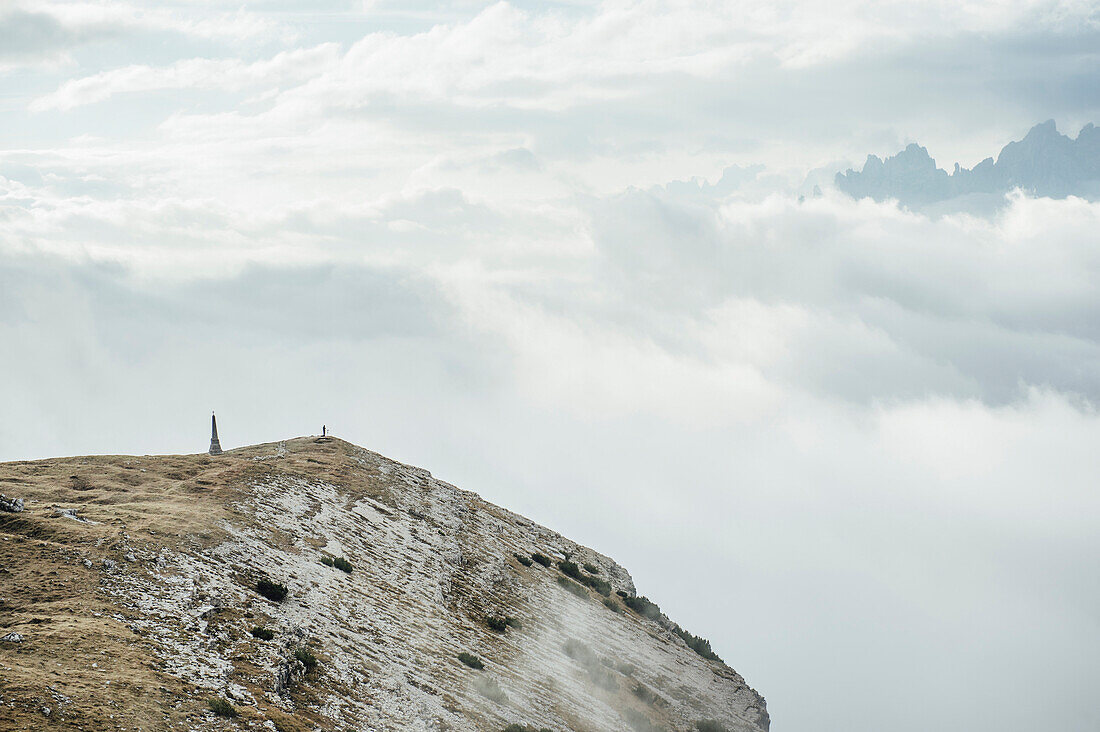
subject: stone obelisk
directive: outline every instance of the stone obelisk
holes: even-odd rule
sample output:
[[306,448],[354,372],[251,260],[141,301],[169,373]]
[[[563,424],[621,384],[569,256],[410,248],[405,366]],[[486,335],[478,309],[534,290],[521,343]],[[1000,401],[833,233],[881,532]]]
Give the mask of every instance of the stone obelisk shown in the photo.
[[218,436],[216,420],[216,416],[212,412],[212,432],[210,446],[208,451],[210,455],[218,455],[222,453],[222,450]]

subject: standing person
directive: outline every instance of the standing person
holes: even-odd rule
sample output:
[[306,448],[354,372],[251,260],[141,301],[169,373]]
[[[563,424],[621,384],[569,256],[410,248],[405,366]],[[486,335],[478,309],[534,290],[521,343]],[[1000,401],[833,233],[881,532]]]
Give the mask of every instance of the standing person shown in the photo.
[[324,438],[327,434],[327,426],[325,425],[323,425],[322,434],[322,435]]

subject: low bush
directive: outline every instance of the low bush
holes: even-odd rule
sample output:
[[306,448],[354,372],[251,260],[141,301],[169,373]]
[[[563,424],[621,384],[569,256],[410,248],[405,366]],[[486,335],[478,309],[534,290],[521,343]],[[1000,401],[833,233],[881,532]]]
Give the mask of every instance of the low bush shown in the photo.
[[621,612],[621,608],[619,604],[614,600],[610,597],[604,597],[602,601],[604,606],[616,613]]
[[659,619],[661,612],[659,606],[652,602],[647,598],[643,596],[627,596],[623,598],[623,603],[632,610],[641,616],[650,619],[655,620]]
[[630,596],[626,591],[621,590],[617,590],[616,593],[619,596],[624,599]]
[[265,598],[274,602],[281,602],[286,598],[288,591],[287,587],[281,583],[277,583],[262,579],[257,582],[256,587],[256,591]]
[[320,560],[323,565],[330,567],[334,567],[334,559],[331,557],[326,555],[322,555]]
[[566,560],[558,561],[558,568],[565,575],[577,580],[582,580],[583,576],[578,565],[576,563]]
[[506,631],[508,624],[506,619],[498,616],[486,616],[485,621],[486,625],[492,630],[498,632],[502,632]]
[[687,643],[686,644],[699,655],[707,659],[722,662],[722,660],[711,648],[709,640],[696,636],[675,624],[672,631]]
[[476,670],[480,670],[484,669],[484,664],[478,656],[465,652],[460,652],[457,657],[462,663],[471,668]]
[[256,638],[269,641],[274,638],[274,633],[271,629],[256,626],[251,629],[251,634]]
[[227,700],[221,697],[215,697],[209,700],[209,707],[216,715],[228,718],[235,718],[238,714],[236,708]]
[[333,566],[337,569],[350,574],[353,569],[351,563],[343,557],[340,557],[333,560]]
[[590,574],[599,574],[600,572],[598,567],[590,563],[585,562],[583,565],[584,570]]
[[533,562],[531,558],[515,553],[514,556],[519,563],[526,567],[532,566]]
[[588,576],[584,576],[580,579],[582,583],[590,587],[605,597],[610,596],[611,587],[610,583],[597,577]]
[[319,665],[319,661],[312,651],[306,648],[299,648],[294,651],[294,656],[298,661],[302,663],[308,673],[314,670]]
[[541,565],[545,567],[551,567],[551,561],[550,557],[540,553],[536,553],[531,554],[531,559]]
[[580,585],[565,577],[560,576],[556,579],[558,584],[565,589],[580,598],[587,599],[588,595],[585,589]]
[[711,720],[700,720],[696,722],[696,729],[700,732],[729,732],[728,728],[717,720],[709,719]]
[[[558,562],[558,567],[562,573],[592,588],[602,595],[607,596],[610,594],[611,586],[608,582],[597,577],[583,574],[577,564],[571,561],[565,560]],[[586,564],[586,568],[592,566]],[[599,570],[593,567],[597,571]]]

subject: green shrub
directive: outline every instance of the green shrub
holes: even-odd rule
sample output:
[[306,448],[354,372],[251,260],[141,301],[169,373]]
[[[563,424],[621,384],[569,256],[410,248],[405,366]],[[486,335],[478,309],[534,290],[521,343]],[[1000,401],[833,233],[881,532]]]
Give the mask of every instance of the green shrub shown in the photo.
[[343,557],[338,558],[334,559],[333,564],[334,567],[346,573],[351,573],[353,569],[351,563]]
[[514,556],[519,563],[526,567],[532,566],[533,562],[531,558],[515,553]]
[[215,697],[209,700],[209,707],[216,715],[228,718],[233,718],[239,715],[234,706],[227,700],[221,697]]
[[334,562],[333,558],[327,555],[322,555],[320,560],[323,565],[330,567],[334,567]]
[[299,648],[294,651],[294,657],[302,663],[308,673],[314,670],[319,664],[317,657],[307,648]]
[[574,579],[579,580],[583,579],[580,569],[576,563],[566,560],[558,561],[558,569],[564,574]]
[[545,567],[551,567],[551,561],[550,557],[540,553],[536,552],[531,555],[531,559],[541,565]]
[[587,599],[588,595],[584,588],[580,585],[565,577],[559,576],[557,579],[557,583],[565,589],[578,597]]
[[596,577],[588,576],[584,576],[580,579],[582,583],[592,588],[605,597],[610,596],[611,586],[609,582]]
[[259,626],[256,626],[251,629],[251,634],[256,638],[269,641],[274,638],[274,632],[268,628],[264,628]]
[[610,597],[604,597],[602,601],[604,606],[616,613],[621,612],[621,606]]
[[644,596],[628,596],[623,598],[623,603],[632,610],[641,616],[650,619],[655,620],[659,619],[661,612],[659,607]]
[[600,572],[598,567],[590,563],[585,562],[583,565],[584,570],[590,574],[599,574]]
[[728,728],[717,720],[709,719],[711,720],[700,720],[696,722],[696,729],[700,732],[729,732]]
[[696,636],[675,624],[672,631],[687,643],[686,644],[699,655],[709,660],[717,661],[721,663],[722,659],[712,650],[709,640]]
[[506,619],[496,616],[486,616],[485,621],[486,625],[492,630],[498,632],[502,632],[506,631],[508,624]]
[[480,670],[484,669],[484,664],[478,656],[465,652],[460,652],[457,657],[462,663],[471,668],[476,670]]
[[274,602],[281,602],[286,598],[288,591],[287,587],[280,583],[275,583],[265,579],[257,581],[256,587],[256,591],[265,598]]
[[617,590],[616,593],[619,596],[624,599],[630,596],[626,591],[621,590]]

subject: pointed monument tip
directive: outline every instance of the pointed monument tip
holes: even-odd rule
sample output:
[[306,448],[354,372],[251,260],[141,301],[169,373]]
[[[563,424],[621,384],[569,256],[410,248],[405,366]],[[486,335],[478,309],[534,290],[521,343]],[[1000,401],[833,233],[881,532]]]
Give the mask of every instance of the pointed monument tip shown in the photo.
[[222,453],[222,451],[218,435],[215,415],[212,410],[212,430],[210,446],[208,451],[210,455],[217,455]]

